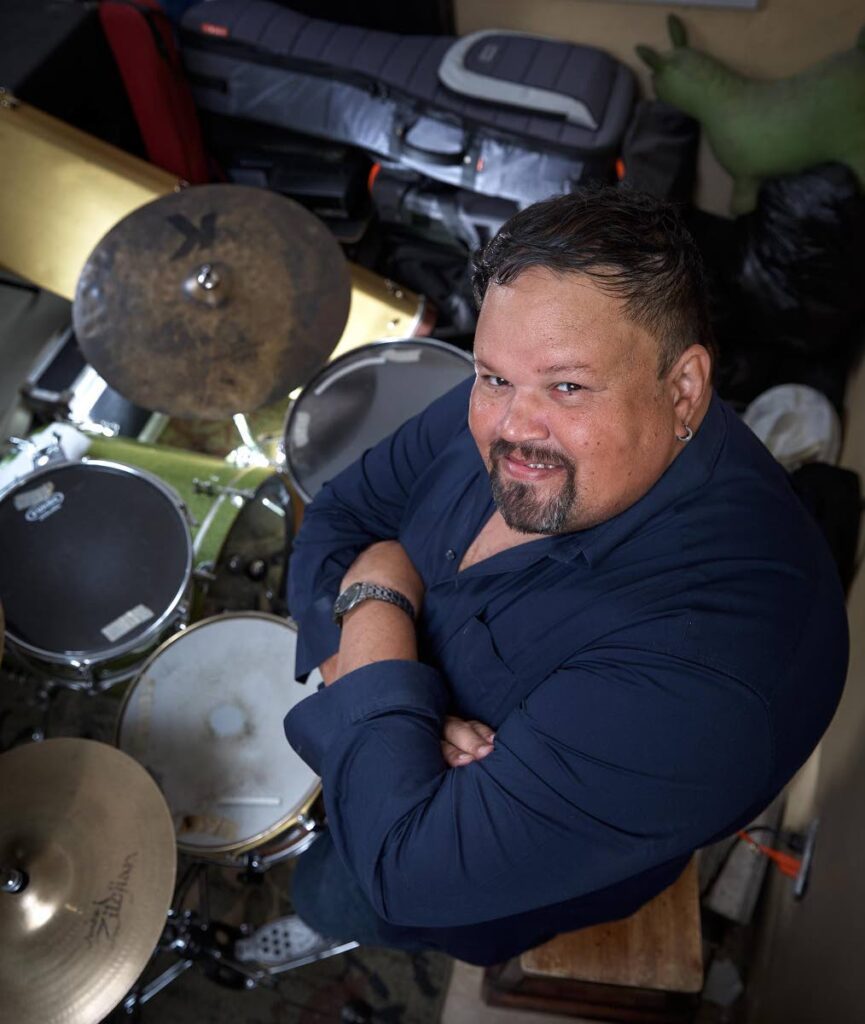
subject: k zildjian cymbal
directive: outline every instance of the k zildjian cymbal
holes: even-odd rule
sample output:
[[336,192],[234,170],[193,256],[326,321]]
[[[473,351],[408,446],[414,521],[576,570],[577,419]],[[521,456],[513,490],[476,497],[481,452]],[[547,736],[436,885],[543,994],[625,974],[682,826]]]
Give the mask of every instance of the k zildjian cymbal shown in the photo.
[[25,872],[27,882],[21,892],[0,891],[0,1023],[14,1024],[96,1024],[119,1002],[146,966],[165,925],[174,885],[176,866],[174,827],[165,800],[145,769],[122,751],[90,740],[63,738],[18,747],[0,755],[0,865],[9,872]]
[[351,298],[349,269],[337,242],[320,221],[296,202],[270,191],[238,185],[204,185],[166,195],[131,212],[99,241],[80,274],[73,309],[76,338],[86,358],[114,389],[138,405],[185,418],[219,419],[251,411],[284,396],[307,379],[324,363],[339,340],[347,320]]

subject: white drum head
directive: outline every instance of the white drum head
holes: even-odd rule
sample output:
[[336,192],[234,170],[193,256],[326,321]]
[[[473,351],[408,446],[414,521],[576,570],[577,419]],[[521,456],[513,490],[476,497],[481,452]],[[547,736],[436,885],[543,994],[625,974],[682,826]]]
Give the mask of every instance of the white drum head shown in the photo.
[[259,613],[243,613],[207,619],[171,639],[154,654],[128,692],[120,717],[117,745],[149,770],[161,788],[172,813],[179,849],[202,856],[254,848],[279,834],[307,810],[321,788],[318,778],[286,742],[282,719],[293,706],[316,689],[322,678],[316,670],[303,685],[294,680],[296,632],[286,621]]

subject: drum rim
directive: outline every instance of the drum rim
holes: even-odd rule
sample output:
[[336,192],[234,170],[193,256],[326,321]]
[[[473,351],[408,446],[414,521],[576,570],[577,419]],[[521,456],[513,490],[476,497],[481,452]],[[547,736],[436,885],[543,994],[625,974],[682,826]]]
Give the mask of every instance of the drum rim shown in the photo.
[[167,608],[149,624],[146,630],[127,640],[99,651],[80,649],[60,652],[42,648],[20,639],[6,620],[6,637],[11,645],[34,656],[44,662],[86,669],[95,668],[144,647],[154,635],[158,636],[176,615],[188,591],[192,574],[193,544],[186,506],[177,492],[167,484],[149,471],[104,459],[90,459],[85,456],[79,459],[48,464],[17,480],[13,486],[6,489],[0,495],[0,504],[10,497],[18,488],[52,472],[84,466],[119,470],[153,485],[169,500],[182,524],[186,541],[186,560],[181,583]]
[[451,343],[432,337],[416,337],[409,336],[398,339],[379,339],[351,349],[324,365],[305,383],[297,396],[290,404],[286,416],[283,429],[283,441],[284,471],[305,505],[310,504],[314,496],[309,493],[296,474],[290,458],[288,439],[300,401],[306,392],[320,382],[322,377],[342,364],[356,358],[359,353],[383,347],[389,347],[413,345],[438,349],[457,355],[473,366],[474,361],[471,355]]
[[[124,753],[128,753],[120,744],[121,732],[125,711],[138,684],[158,656],[170,646],[197,629],[230,619],[247,619],[251,618],[268,620],[288,628],[297,635],[297,625],[291,617],[281,617],[272,613],[256,611],[239,611],[210,616],[176,632],[151,653],[127,687],[118,710],[113,739],[114,745]],[[183,842],[175,835],[177,848],[182,852],[207,859],[216,854],[249,852],[277,837],[309,812],[322,790],[321,779],[316,776],[317,781],[302,802],[277,823],[251,837],[247,837],[235,843],[201,846]]]

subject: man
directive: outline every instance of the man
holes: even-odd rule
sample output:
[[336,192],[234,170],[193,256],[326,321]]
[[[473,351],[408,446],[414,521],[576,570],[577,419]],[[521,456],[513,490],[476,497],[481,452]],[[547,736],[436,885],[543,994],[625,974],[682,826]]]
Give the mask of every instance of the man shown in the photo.
[[287,738],[321,777],[330,831],[298,860],[294,896],[299,916],[322,933],[366,943],[440,949],[477,964],[501,961],[560,932],[628,915],[674,880],[696,848],[735,831],[765,807],[807,757],[835,712],[847,665],[847,633],[841,588],[826,548],[777,464],[711,390],[711,347],[698,253],[673,211],[649,197],[613,189],[586,191],[540,203],[513,217],[475,261],[480,313],[475,342],[476,380],[447,394],[331,482],[307,511],[291,564],[290,607],[299,624],[298,678],[319,664],[326,684],[286,717]]

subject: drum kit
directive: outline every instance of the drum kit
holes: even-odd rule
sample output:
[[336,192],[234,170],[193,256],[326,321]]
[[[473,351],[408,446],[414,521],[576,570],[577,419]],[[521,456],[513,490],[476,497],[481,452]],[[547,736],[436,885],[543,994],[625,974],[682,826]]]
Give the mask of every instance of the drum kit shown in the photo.
[[[87,360],[120,394],[149,409],[196,420],[234,418],[255,458],[229,461],[209,455],[88,432],[62,422],[13,443],[0,469],[0,648],[39,680],[45,705],[59,688],[98,694],[125,683],[113,747],[81,738],[18,744],[0,756],[0,929],[7,945],[0,966],[0,1021],[96,1023],[121,1001],[130,1014],[195,962],[213,979],[241,988],[269,983],[281,971],[353,947],[353,942],[312,948],[278,922],[254,934],[209,919],[205,899],[196,913],[183,907],[194,880],[205,893],[207,865],[236,868],[249,878],[306,849],[324,825],[319,781],[284,740],[282,718],[321,681],[294,682],[296,632],[285,599],[292,540],[306,505],[326,482],[370,446],[473,372],[467,354],[433,338],[371,342],[329,361],[348,317],[352,290],[342,251],[323,226],[299,205],[273,193],[230,184],[190,187],[139,207],[113,227],[94,249],[78,279],[73,315],[78,342]],[[285,420],[283,450],[266,456],[244,417],[299,388]],[[174,952],[177,962],[148,986],[136,983],[157,951]],[[264,954],[288,940],[292,954],[276,964]],[[191,865],[175,888],[177,849]]]

